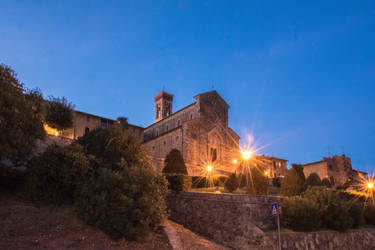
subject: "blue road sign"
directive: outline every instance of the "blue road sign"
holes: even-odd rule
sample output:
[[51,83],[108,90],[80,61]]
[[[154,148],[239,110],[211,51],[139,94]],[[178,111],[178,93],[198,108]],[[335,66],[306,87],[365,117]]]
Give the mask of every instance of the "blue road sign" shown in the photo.
[[276,203],[272,203],[271,208],[271,215],[273,216],[277,216],[278,214],[278,204]]

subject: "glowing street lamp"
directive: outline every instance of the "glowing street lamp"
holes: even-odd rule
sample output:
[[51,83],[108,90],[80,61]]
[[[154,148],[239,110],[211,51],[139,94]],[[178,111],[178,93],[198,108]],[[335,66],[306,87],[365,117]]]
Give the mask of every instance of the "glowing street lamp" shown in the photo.
[[210,165],[209,164],[206,168],[207,173],[208,172],[211,172],[212,170],[212,166]]
[[367,184],[367,188],[371,190],[372,189],[374,188],[374,183],[372,182],[368,182]]
[[245,149],[241,152],[242,154],[242,158],[247,161],[248,160],[252,157],[252,151],[248,150],[250,149]]

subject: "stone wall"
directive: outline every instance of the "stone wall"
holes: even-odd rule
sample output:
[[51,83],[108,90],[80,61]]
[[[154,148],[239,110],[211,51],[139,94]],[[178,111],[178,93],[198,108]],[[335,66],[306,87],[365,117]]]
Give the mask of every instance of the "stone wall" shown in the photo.
[[[236,249],[255,249],[274,250],[278,249],[278,239],[276,230],[276,219],[270,216],[270,212],[271,203],[281,201],[276,197],[248,195],[204,193],[184,192],[186,193],[169,193],[167,196],[167,204],[171,219],[197,233],[226,246]],[[337,249],[344,250],[367,249],[375,249],[375,228],[355,229],[344,233],[333,231],[301,232],[281,232],[281,241],[282,249],[294,250],[317,249]]]
[[[328,249],[332,250],[336,249],[345,250],[368,249],[375,249],[375,228],[370,228],[368,229],[363,229],[351,230],[347,232],[341,233],[334,231],[321,231],[304,233],[306,232],[287,232],[281,233],[281,241],[282,249],[295,250],[303,250],[307,249],[311,250],[318,249]],[[276,232],[274,233],[266,233],[263,239],[263,245],[257,249],[267,249],[278,250],[278,237]]]
[[250,195],[201,193],[185,192],[187,193],[170,193],[167,197],[167,203],[171,219],[183,225],[193,231],[224,245],[238,249],[249,247],[254,245],[259,246],[262,242],[264,232],[260,229],[265,229],[276,228],[275,219],[270,216],[272,203],[279,200],[275,197],[271,197]]

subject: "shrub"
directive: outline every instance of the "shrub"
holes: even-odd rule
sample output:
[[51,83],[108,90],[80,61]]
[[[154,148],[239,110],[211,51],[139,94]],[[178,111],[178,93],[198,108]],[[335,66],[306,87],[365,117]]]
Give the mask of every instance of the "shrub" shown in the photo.
[[104,168],[99,168],[95,176],[92,176],[85,184],[82,189],[76,204],[78,215],[89,224],[97,227],[102,230],[115,239],[123,237],[132,240],[136,240],[145,237],[148,233],[157,229],[166,216],[165,211],[166,209],[164,197],[167,187],[165,179],[149,168],[133,167],[117,171]]
[[282,179],[281,184],[281,194],[285,196],[292,196],[301,194],[304,188],[304,181],[294,168],[288,170],[286,176]]
[[27,190],[31,198],[37,200],[48,201],[55,204],[68,203],[72,203],[76,193],[81,187],[87,178],[89,178],[91,170],[88,158],[85,155],[79,145],[73,145],[66,147],[60,147],[56,145],[50,145],[44,153],[39,156],[34,157],[30,162],[27,168]]
[[225,185],[225,190],[226,190],[231,193],[235,191],[239,186],[239,181],[235,174],[231,174],[226,181],[224,185]]
[[301,197],[296,196],[296,197],[285,198],[282,200],[281,224],[285,227],[295,230],[300,231],[311,231],[319,229],[321,220],[320,217],[320,208],[318,204],[313,200]]
[[207,178],[203,176],[192,176],[192,188],[204,188],[209,186],[209,182],[208,178]]
[[214,177],[214,185],[217,186],[224,187],[226,180],[227,182],[228,177],[224,176],[217,176],[219,177]]
[[263,195],[267,195],[268,187],[269,183],[268,179],[260,170],[256,169],[252,169],[251,168],[249,181],[250,183],[249,187],[251,195],[252,194]]
[[328,178],[323,178],[322,183],[323,186],[330,188],[332,187],[331,183]]
[[168,189],[170,189],[174,191],[182,192],[187,191],[191,188],[192,184],[192,179],[190,176],[184,175],[179,175],[175,174],[177,175],[165,175],[166,178],[168,182]]
[[305,185],[307,186],[305,187],[312,186],[322,186],[322,182],[318,174],[316,173],[311,173],[306,180]]
[[341,197],[339,192],[329,189],[322,187],[313,187],[308,189],[302,196],[315,202],[319,205],[322,223],[323,226],[327,228],[339,231],[345,231],[353,226],[353,219],[349,211],[351,206],[350,202],[349,202]]
[[25,182],[26,178],[26,173],[24,169],[17,168],[8,166],[0,163],[0,189],[7,190],[12,190],[21,187]]
[[103,164],[114,169],[112,170],[117,170],[135,165],[142,168],[148,167],[149,163],[145,154],[141,148],[137,138],[135,138],[129,129],[120,122],[109,129],[98,128],[87,133],[78,139],[78,143],[83,146],[85,153],[93,155]]
[[375,206],[374,202],[371,202],[367,204],[365,208],[365,214],[364,212],[366,223],[370,225],[375,225]]
[[272,185],[275,187],[281,187],[281,182],[282,178],[280,177],[276,177],[272,179]]
[[306,179],[304,173],[303,169],[303,165],[297,164],[292,164],[292,169],[296,170],[297,174],[299,175],[303,182],[304,183]]
[[165,165],[162,171],[163,173],[172,174],[187,174],[187,169],[184,162],[182,155],[180,151],[176,149],[172,149],[168,155],[166,157],[165,161]]

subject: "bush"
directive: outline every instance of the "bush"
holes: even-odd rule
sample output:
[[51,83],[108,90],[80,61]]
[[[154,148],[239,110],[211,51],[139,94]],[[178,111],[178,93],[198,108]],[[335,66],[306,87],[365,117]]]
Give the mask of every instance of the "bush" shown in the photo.
[[374,202],[371,202],[367,204],[365,208],[365,214],[364,212],[366,223],[370,225],[375,225],[375,206]]
[[320,208],[318,204],[313,200],[301,197],[296,196],[296,197],[285,198],[282,200],[281,224],[285,227],[295,230],[300,231],[309,231],[318,230],[320,227],[321,218],[320,220]]
[[26,174],[25,170],[19,169],[21,168],[10,167],[0,163],[0,190],[12,190],[21,187],[25,182],[26,178]]
[[256,169],[251,169],[250,174],[250,179],[249,177],[250,185],[249,185],[251,195],[252,194],[263,195],[267,195],[268,187],[269,183],[268,179],[260,170]]
[[330,188],[332,187],[331,183],[328,178],[323,178],[322,183],[323,186]]
[[123,170],[117,171],[104,168],[99,168],[95,176],[92,176],[85,184],[82,189],[76,204],[78,215],[89,224],[97,227],[102,230],[115,239],[124,237],[130,240],[136,240],[145,237],[149,232],[157,230],[159,226],[166,216],[165,212],[166,208],[165,203],[164,196],[167,190],[167,185],[165,179],[149,168],[142,168],[134,166]]
[[172,149],[168,155],[166,157],[165,161],[165,165],[162,171],[163,173],[170,174],[183,174],[187,175],[187,169],[183,159],[182,155],[180,151],[176,149]]
[[275,187],[281,187],[281,182],[282,178],[280,177],[276,177],[272,179],[272,185]]
[[306,180],[305,185],[307,186],[305,187],[312,186],[322,186],[322,182],[318,174],[316,173],[311,173]]
[[292,164],[292,169],[296,170],[297,174],[299,175],[303,182],[303,184],[306,180],[303,169],[303,165],[297,164]]
[[209,182],[208,178],[207,178],[203,176],[192,176],[192,188],[204,188],[209,186]]
[[292,196],[301,194],[301,193],[304,189],[304,181],[294,168],[293,168],[289,170],[288,169],[286,176],[282,179],[281,184],[281,194],[285,196]]
[[50,145],[44,153],[39,156],[34,157],[30,162],[27,168],[27,190],[31,198],[35,200],[48,201],[54,204],[68,203],[72,203],[77,192],[82,186],[86,179],[89,178],[91,170],[89,161],[79,145],[73,145],[66,147],[60,147],[56,145]]
[[214,184],[215,186],[224,187],[225,185],[226,180],[227,182],[228,177],[224,176],[217,176],[219,177],[214,177]]
[[192,179],[190,176],[184,175],[179,175],[175,174],[177,175],[165,175],[166,178],[168,182],[168,189],[175,191],[182,192],[187,191],[191,188],[192,184]]
[[235,191],[239,186],[239,181],[235,174],[231,174],[226,181],[224,185],[225,185],[225,190],[226,190],[231,193]]
[[342,198],[339,192],[329,189],[322,187],[312,187],[307,190],[303,195],[303,197],[313,201],[319,205],[322,225],[327,228],[343,232],[352,227],[354,223],[353,219],[349,211],[351,207],[350,202]]

